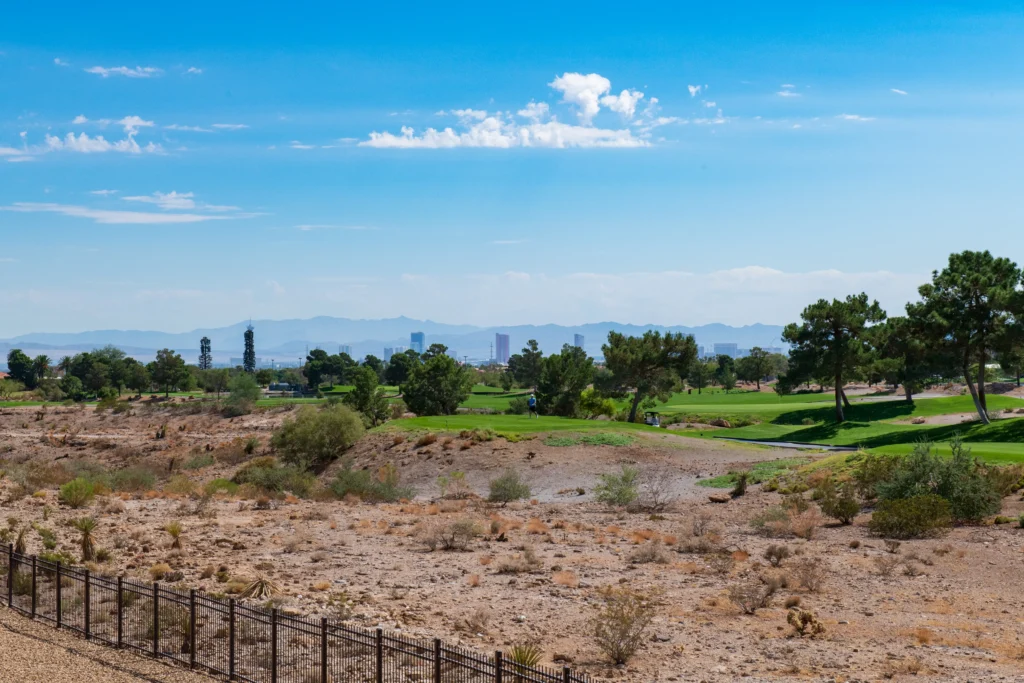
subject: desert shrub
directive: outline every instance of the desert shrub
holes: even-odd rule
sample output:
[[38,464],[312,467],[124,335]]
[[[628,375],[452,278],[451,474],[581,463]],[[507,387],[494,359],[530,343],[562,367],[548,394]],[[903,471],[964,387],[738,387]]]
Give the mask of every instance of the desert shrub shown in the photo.
[[197,486],[192,480],[185,476],[181,475],[174,475],[163,488],[164,492],[176,495],[187,496],[193,494]]
[[400,486],[400,475],[394,465],[390,463],[380,468],[375,475],[368,470],[353,470],[351,461],[346,460],[330,486],[331,491],[339,498],[343,498],[349,495],[354,495],[367,502],[393,502],[414,497],[415,492],[412,488]]
[[845,525],[850,524],[860,511],[860,505],[854,494],[853,487],[848,483],[843,485],[837,490],[831,479],[827,479],[816,489],[819,495],[818,504],[823,514],[839,521]]
[[414,445],[416,448],[420,448],[428,446],[436,443],[438,436],[433,433],[429,432],[422,435],[416,440]]
[[114,471],[110,475],[110,488],[115,491],[130,492],[138,492],[150,490],[154,488],[156,477],[153,471],[149,468],[142,466],[133,466]]
[[289,492],[298,497],[304,497],[308,496],[317,483],[315,476],[298,467],[287,465],[279,465],[273,457],[261,457],[253,460],[238,471],[233,478],[234,483],[241,485],[248,484],[262,492],[273,494],[278,494]]
[[59,492],[59,501],[70,508],[77,509],[85,507],[91,503],[95,495],[95,487],[93,483],[83,478],[77,478],[60,487]]
[[670,562],[669,556],[661,542],[657,540],[652,540],[637,547],[631,552],[628,559],[631,564],[645,564],[649,563],[666,564]]
[[853,473],[853,479],[859,495],[866,499],[872,499],[876,497],[878,484],[889,480],[898,466],[901,458],[895,455],[875,454],[868,453],[861,456]]
[[752,527],[760,533],[771,538],[782,538],[790,535],[791,531],[791,524],[790,512],[786,509],[780,506],[772,506],[753,518],[750,523]]
[[542,565],[542,560],[537,556],[533,547],[529,545],[522,546],[522,553],[512,558],[507,558],[498,564],[497,571],[500,574],[513,574],[528,573],[536,571],[540,569]]
[[465,473],[461,471],[454,471],[449,474],[438,476],[438,485],[440,489],[442,498],[457,499],[465,499],[471,497],[473,493],[465,478]]
[[772,566],[777,567],[781,565],[783,561],[791,555],[790,549],[784,545],[770,544],[764,553],[764,557]]
[[971,456],[970,451],[956,436],[950,443],[952,458],[944,458],[936,453],[929,442],[922,442],[916,445],[913,451],[899,462],[887,479],[878,483],[876,487],[878,497],[884,501],[890,501],[926,495],[937,495],[948,502],[950,516],[954,522],[979,522],[988,516],[997,513],[1001,506],[1001,497],[994,484],[987,474],[987,468]]
[[528,667],[535,667],[541,660],[543,653],[540,647],[533,643],[513,645],[505,654],[505,661],[509,662],[511,671],[516,672]]
[[284,462],[303,469],[324,468],[361,438],[365,430],[360,415],[343,405],[334,405],[319,410],[311,406],[305,406],[298,410],[294,418],[286,421],[273,435],[271,445],[279,451]]
[[592,630],[597,647],[615,664],[625,664],[637,651],[644,640],[647,631],[655,617],[655,608],[650,597],[628,588],[605,588],[601,593],[603,604],[593,619]]
[[902,539],[919,538],[934,535],[951,524],[952,518],[949,502],[939,496],[932,494],[925,494],[907,498],[882,501],[876,508],[869,523],[870,530],[881,536]]
[[796,582],[808,591],[815,592],[819,591],[825,582],[826,574],[826,568],[824,564],[820,559],[811,557],[805,557],[798,560],[791,569],[791,574]]
[[751,580],[731,586],[728,593],[729,599],[745,614],[754,614],[757,609],[766,608],[770,606],[772,598],[780,587],[779,581],[773,577],[766,577]]
[[490,492],[488,498],[489,502],[506,504],[517,500],[529,498],[531,494],[530,486],[523,481],[519,472],[512,468],[508,468],[498,477],[489,483]]
[[215,458],[210,453],[201,453],[193,456],[183,465],[184,469],[191,470],[198,470],[215,464],[216,462]]
[[640,473],[637,468],[627,465],[623,465],[619,474],[599,474],[600,483],[594,487],[595,497],[597,501],[613,506],[627,506],[636,501],[638,494],[638,480]]
[[421,527],[418,534],[420,541],[431,550],[438,548],[449,551],[464,551],[468,549],[469,545],[480,533],[479,527],[475,521],[470,519],[455,520],[430,524]]
[[528,411],[528,399],[525,397],[515,397],[510,400],[508,406],[505,411],[506,414],[511,415],[525,415]]
[[675,493],[673,488],[674,476],[672,469],[668,467],[649,466],[644,468],[640,471],[637,481],[637,498],[628,506],[631,511],[663,512],[675,502]]

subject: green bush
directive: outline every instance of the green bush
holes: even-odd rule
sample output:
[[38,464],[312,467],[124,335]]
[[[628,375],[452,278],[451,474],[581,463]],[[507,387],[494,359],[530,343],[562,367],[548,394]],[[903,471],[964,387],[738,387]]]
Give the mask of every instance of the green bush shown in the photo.
[[816,490],[819,495],[818,504],[823,514],[839,521],[845,525],[850,524],[860,511],[860,504],[854,494],[853,487],[849,483],[845,484],[837,491],[835,486],[830,479]]
[[369,470],[353,470],[351,461],[344,461],[343,466],[330,486],[331,491],[339,498],[343,498],[349,495],[354,495],[366,502],[395,502],[402,499],[411,499],[416,494],[412,488],[399,486],[399,471],[390,463],[380,468],[375,476]]
[[900,464],[900,456],[877,454],[863,454],[853,473],[853,480],[856,485],[858,494],[869,501],[877,496],[877,486],[882,482],[888,481]]
[[91,503],[95,495],[95,488],[93,483],[83,478],[79,477],[61,486],[59,490],[59,501],[71,508],[76,509],[85,507]]
[[488,483],[490,491],[488,498],[490,502],[506,504],[518,500],[529,498],[531,494],[531,490],[528,484],[522,480],[521,475],[514,469],[510,468],[505,470],[503,474]]
[[921,538],[937,534],[952,523],[951,506],[944,498],[933,494],[925,494],[902,499],[885,500],[880,503],[875,510],[868,526],[872,532],[887,538],[902,539]]
[[597,501],[614,506],[627,506],[635,501],[638,497],[639,469],[628,465],[623,465],[619,474],[605,474],[599,475],[600,482],[594,489]]
[[224,414],[229,417],[235,417],[251,413],[262,393],[255,379],[248,373],[237,373],[228,383],[229,396],[224,403]]
[[944,458],[937,454],[928,442],[920,442],[909,455],[900,460],[887,479],[879,482],[876,487],[880,500],[895,500],[930,494],[937,495],[948,502],[953,521],[977,523],[989,516],[998,512],[1001,506],[1001,497],[992,480],[987,474],[987,468],[974,459],[958,436],[950,442],[952,457]]
[[239,488],[238,484],[228,479],[218,478],[207,483],[204,487],[204,492],[208,495],[214,495],[218,493],[224,493],[230,495],[235,494]]
[[253,460],[237,472],[233,480],[235,484],[248,484],[263,492],[276,495],[287,492],[299,497],[307,497],[312,491],[316,485],[317,481],[315,476],[297,467],[289,465],[279,465],[273,457],[261,457]]
[[361,416],[344,405],[333,405],[319,410],[311,406],[306,406],[297,411],[295,418],[287,421],[273,434],[271,445],[279,451],[284,462],[302,469],[322,469],[339,457],[363,436],[364,428]]
[[191,470],[197,470],[214,465],[216,461],[212,454],[205,453],[195,455],[191,458],[183,465],[184,469]]
[[506,414],[511,415],[525,415],[528,411],[528,398],[520,396],[511,399],[505,411]]

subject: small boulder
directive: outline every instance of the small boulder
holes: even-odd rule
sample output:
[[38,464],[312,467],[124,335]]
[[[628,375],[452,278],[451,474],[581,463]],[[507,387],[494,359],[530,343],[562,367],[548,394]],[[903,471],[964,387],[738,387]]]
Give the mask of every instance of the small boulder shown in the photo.
[[712,426],[726,428],[731,428],[731,425],[729,421],[721,418],[716,418],[708,423]]
[[715,494],[709,495],[709,500],[714,503],[727,503],[733,498],[728,494],[724,493]]

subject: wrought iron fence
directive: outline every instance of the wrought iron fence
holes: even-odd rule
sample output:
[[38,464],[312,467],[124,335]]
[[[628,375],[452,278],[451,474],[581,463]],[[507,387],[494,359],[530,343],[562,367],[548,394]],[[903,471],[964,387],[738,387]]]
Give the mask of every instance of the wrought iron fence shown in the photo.
[[332,620],[287,616],[276,610],[220,599],[195,590],[183,591],[129,579],[98,576],[84,569],[16,553],[10,544],[0,563],[0,573],[4,574],[6,605],[14,611],[116,648],[123,648],[248,683],[324,683],[335,682],[396,683],[408,681],[444,683],[590,683],[586,675],[566,667],[560,669],[521,665],[507,659],[501,651],[485,654],[446,644],[438,639],[417,639],[379,629],[369,631]]

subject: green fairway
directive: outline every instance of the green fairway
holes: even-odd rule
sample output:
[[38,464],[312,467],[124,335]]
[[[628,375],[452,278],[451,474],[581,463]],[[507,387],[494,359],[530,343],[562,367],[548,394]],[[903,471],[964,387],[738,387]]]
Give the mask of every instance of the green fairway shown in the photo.
[[[966,443],[972,455],[984,461],[997,464],[1008,464],[1024,462],[1024,443],[1011,443],[973,442]],[[907,454],[914,448],[914,444],[904,443],[872,448],[870,452],[890,454]],[[950,448],[948,443],[938,443],[934,445],[937,452],[943,455],[950,455]]]
[[621,422],[573,419],[552,417],[531,418],[527,416],[509,415],[478,415],[461,414],[452,416],[443,416],[421,417],[397,420],[387,423],[387,428],[448,432],[477,429],[489,429],[499,434],[530,434],[546,432],[608,432],[629,433],[646,432],[653,435],[664,434],[662,430],[644,425]]

